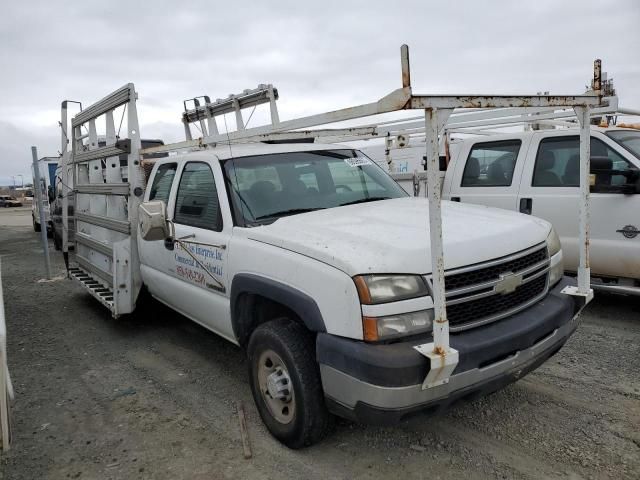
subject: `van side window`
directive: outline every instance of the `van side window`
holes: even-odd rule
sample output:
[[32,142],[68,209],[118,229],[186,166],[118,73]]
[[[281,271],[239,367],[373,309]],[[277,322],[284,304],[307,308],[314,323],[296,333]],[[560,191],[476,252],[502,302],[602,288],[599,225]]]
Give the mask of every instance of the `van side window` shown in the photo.
[[[541,187],[578,187],[580,171],[579,150],[579,136],[563,136],[561,137],[552,137],[541,140],[538,149],[532,182],[532,186]],[[591,153],[591,169],[595,175],[592,179],[592,191],[597,192],[599,186],[608,186],[625,184],[627,178],[623,175],[613,175],[602,170],[629,170],[631,166],[629,162],[602,141],[592,137],[590,145]]]
[[156,172],[151,189],[150,188],[149,200],[161,200],[167,203],[177,167],[177,163],[167,163],[159,166]]
[[478,143],[473,146],[469,154],[464,170],[461,185],[463,187],[480,187],[511,186],[517,158],[521,144],[521,140],[507,140],[494,142]]
[[222,220],[218,197],[213,174],[208,164],[200,162],[188,162],[182,172],[177,194],[174,219],[176,223],[217,231],[222,231]]

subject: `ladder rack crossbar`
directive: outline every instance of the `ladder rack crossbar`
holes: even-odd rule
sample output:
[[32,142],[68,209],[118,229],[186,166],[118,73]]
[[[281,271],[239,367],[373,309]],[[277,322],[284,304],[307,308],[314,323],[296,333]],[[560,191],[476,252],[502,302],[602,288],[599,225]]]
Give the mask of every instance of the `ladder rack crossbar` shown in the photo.
[[206,103],[193,109],[188,110],[183,113],[183,120],[192,123],[206,118],[234,112],[238,108],[243,109],[271,102],[271,91],[275,100],[278,100],[278,90],[271,85],[259,85],[257,89],[247,90],[237,95],[231,95],[225,99],[218,99],[213,102]]
[[107,112],[127,103],[135,94],[133,84],[129,83],[107,96],[97,102],[90,107],[77,114],[72,120],[72,127],[77,127],[82,125],[90,120],[94,119],[106,113]]

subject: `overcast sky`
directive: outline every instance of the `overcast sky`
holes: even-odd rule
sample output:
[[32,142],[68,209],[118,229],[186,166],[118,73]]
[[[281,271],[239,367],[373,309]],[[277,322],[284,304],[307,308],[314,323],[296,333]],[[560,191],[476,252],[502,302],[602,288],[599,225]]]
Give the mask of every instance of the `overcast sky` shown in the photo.
[[142,137],[174,141],[183,139],[179,121],[183,99],[205,94],[217,98],[265,83],[272,83],[280,90],[279,111],[282,119],[373,101],[400,86],[399,46],[406,42],[411,48],[412,84],[416,93],[531,93],[547,90],[557,94],[582,93],[592,74],[592,60],[602,58],[604,69],[613,77],[623,105],[640,109],[640,1],[632,0],[609,2],[584,0],[462,1],[288,1],[232,2],[210,1],[32,1],[3,3],[0,19],[0,185],[12,183],[12,176],[23,175],[26,181],[31,160],[30,145],[38,146],[39,156],[57,155],[60,145],[58,125],[60,102],[64,99],[81,100],[86,106],[129,81],[136,84]]

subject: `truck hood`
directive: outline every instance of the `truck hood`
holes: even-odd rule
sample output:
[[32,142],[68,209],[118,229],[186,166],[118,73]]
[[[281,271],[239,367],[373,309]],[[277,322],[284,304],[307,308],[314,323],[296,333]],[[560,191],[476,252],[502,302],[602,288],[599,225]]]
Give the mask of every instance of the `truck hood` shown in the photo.
[[[338,268],[350,276],[371,273],[403,273],[424,274],[431,273],[429,226],[429,207],[427,198],[408,197],[327,209],[280,218],[272,224],[253,228],[247,232],[248,238],[302,254]],[[482,206],[442,201],[444,259],[445,269],[459,268],[505,256],[533,246],[545,241],[552,226],[546,221],[518,213]]]

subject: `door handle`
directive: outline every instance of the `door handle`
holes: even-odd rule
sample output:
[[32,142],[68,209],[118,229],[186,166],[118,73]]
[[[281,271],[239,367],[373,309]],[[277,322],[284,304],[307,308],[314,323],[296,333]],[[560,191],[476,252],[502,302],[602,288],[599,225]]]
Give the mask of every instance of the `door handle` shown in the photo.
[[519,202],[519,211],[522,213],[531,215],[532,211],[532,198],[521,198]]
[[451,197],[451,201],[454,202],[459,202],[461,201],[461,197]]

